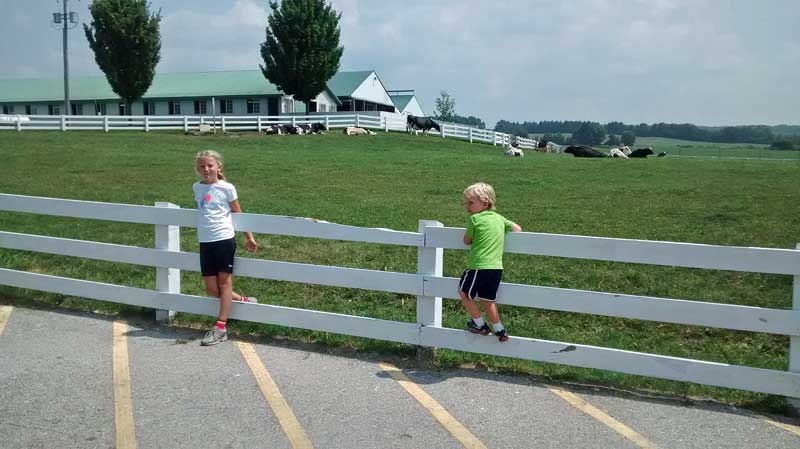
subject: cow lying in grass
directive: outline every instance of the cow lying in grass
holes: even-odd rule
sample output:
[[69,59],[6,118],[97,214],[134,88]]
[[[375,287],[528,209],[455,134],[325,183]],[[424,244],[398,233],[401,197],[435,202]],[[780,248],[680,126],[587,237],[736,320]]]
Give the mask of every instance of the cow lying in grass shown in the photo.
[[523,150],[514,145],[509,145],[505,147],[504,155],[514,157],[522,157],[525,155],[524,154]]
[[611,148],[609,151],[608,156],[610,157],[623,158],[627,159],[628,157],[623,151],[622,149],[618,148]]
[[368,129],[357,127],[346,127],[343,131],[344,134],[349,135],[375,135],[376,133]]
[[654,154],[653,150],[649,147],[645,147],[647,148],[641,148],[637,149],[630,154],[629,157],[632,158],[645,158],[650,155]]
[[570,146],[563,152],[566,153],[571,154],[575,157],[588,158],[601,158],[606,157],[606,155],[592,148],[584,146]]

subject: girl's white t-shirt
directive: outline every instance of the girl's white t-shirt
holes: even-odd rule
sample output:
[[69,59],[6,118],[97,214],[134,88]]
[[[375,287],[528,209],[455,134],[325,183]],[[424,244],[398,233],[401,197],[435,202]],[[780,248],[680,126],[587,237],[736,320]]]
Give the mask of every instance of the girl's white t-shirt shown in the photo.
[[222,179],[213,184],[206,184],[199,182],[193,183],[193,189],[198,211],[197,222],[198,240],[202,243],[213,242],[233,238],[235,233],[232,221],[230,203],[238,199],[235,187]]

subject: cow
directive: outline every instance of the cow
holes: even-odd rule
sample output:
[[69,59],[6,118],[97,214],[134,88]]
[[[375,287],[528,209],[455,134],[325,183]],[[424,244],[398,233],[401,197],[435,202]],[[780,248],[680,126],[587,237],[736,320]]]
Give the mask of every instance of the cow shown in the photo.
[[369,135],[376,135],[376,133],[368,129],[357,127],[346,127],[343,131],[344,134],[349,135],[360,135],[364,134]]
[[441,132],[441,129],[439,125],[429,117],[419,117],[411,115],[407,115],[407,131],[410,133],[417,130],[422,130],[424,136],[431,128],[438,130],[437,131]]
[[524,153],[522,149],[518,148],[517,144],[510,144],[512,145],[507,145],[504,149],[504,153],[506,156],[517,157],[523,157]]
[[311,124],[311,132],[315,134],[326,134],[324,133],[328,130],[326,126],[326,125],[320,122],[316,122],[316,123]]
[[283,127],[283,126],[278,124],[274,124],[266,128],[264,132],[267,134],[275,134],[280,135],[284,134]]
[[629,156],[631,158],[645,158],[650,155],[653,155],[654,153],[650,147],[645,147],[647,148],[640,148],[633,151]]
[[563,152],[571,154],[575,157],[596,158],[601,158],[606,157],[606,155],[592,148],[584,146],[570,146]]
[[667,152],[661,152],[657,154],[657,157],[665,157],[667,156]]
[[619,158],[623,158],[627,159],[629,157],[619,148],[611,148],[609,151],[608,156],[611,157]]

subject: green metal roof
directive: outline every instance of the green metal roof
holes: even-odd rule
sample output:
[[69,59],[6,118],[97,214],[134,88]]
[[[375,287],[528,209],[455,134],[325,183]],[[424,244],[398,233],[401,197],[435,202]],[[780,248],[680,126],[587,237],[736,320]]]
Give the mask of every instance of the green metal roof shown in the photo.
[[[260,70],[240,70],[236,71],[195,72],[156,74],[150,87],[143,97],[148,99],[167,98],[244,96],[251,95],[282,95],[275,85],[266,80]],[[48,78],[46,79],[0,79],[0,102],[38,102],[63,100],[63,78]],[[70,77],[70,99],[75,101],[98,100],[116,100],[120,97],[114,93],[104,76]],[[329,87],[328,94],[334,98],[337,104],[342,104]]]
[[414,97],[414,95],[391,95],[390,97],[398,111],[402,111]]
[[339,72],[332,77],[327,83],[333,93],[339,97],[350,97],[355,91],[366,79],[366,78],[375,71],[370,70],[368,71],[361,71]]

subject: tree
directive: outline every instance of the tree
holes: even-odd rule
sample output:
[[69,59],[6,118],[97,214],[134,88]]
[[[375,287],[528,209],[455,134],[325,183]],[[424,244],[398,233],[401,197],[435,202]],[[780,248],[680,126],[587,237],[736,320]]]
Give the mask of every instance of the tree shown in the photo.
[[572,135],[572,139],[576,144],[593,145],[598,145],[602,143],[606,136],[606,132],[604,128],[597,123],[590,122],[586,122],[579,127]]
[[451,120],[455,113],[455,100],[445,91],[441,91],[440,97],[435,100],[435,115],[438,119],[443,120]]
[[260,51],[265,64],[260,66],[264,77],[284,92],[307,104],[325,90],[328,80],[334,76],[339,69],[340,59],[344,50],[340,44],[340,34],[339,21],[342,16],[323,0],[284,0],[280,3],[273,1],[268,2],[272,11],[269,16],[266,31],[266,40],[261,44]]
[[627,146],[631,146],[635,143],[636,137],[636,135],[631,131],[626,131],[622,133],[621,138],[622,143]]
[[619,145],[620,141],[619,137],[614,134],[609,134],[607,139],[605,143],[605,145],[614,146]]
[[484,121],[477,117],[471,116],[465,117],[455,114],[449,118],[452,122],[466,125],[482,129],[485,129],[486,126]]
[[546,133],[539,139],[545,141],[552,142],[559,145],[563,145],[567,143],[567,139],[563,135],[559,133]]
[[89,8],[92,18],[91,25],[83,24],[85,34],[100,69],[104,72],[112,90],[124,100],[127,106],[126,110],[131,114],[131,104],[142,96],[149,89],[155,74],[155,68],[160,59],[160,10],[152,15],[149,10],[149,4],[144,0],[94,0]]

